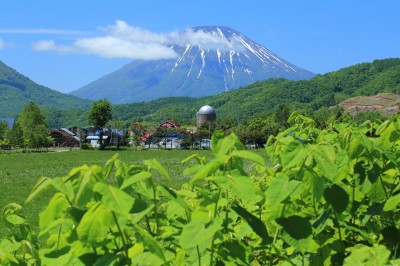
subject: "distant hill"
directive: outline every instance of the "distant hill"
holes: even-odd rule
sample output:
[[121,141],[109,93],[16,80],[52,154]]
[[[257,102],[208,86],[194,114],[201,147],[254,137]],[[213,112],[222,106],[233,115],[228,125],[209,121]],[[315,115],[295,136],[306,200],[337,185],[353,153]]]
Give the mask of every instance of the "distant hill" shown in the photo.
[[12,117],[19,113],[29,101],[33,101],[43,108],[70,109],[80,109],[89,107],[91,103],[90,101],[81,99],[75,96],[64,94],[46,87],[39,85],[10,67],[0,61],[0,117]]
[[295,110],[305,108],[316,110],[325,106],[329,107],[336,105],[345,100],[357,96],[369,96],[384,92],[397,93],[400,89],[400,58],[394,59],[376,60],[371,63],[362,63],[333,72],[322,75],[318,75],[309,80],[293,81],[282,79],[271,79],[260,81],[239,89],[216,95],[199,98],[177,97],[164,98],[148,102],[130,104],[116,105],[113,108],[116,117],[126,120],[141,119],[148,121],[160,121],[166,118],[173,118],[177,120],[194,119],[196,113],[201,106],[208,104],[214,107],[218,116],[233,117],[237,119],[245,119],[262,113],[273,112],[278,104],[283,103]]
[[[343,101],[358,96],[372,96],[381,93],[392,93],[398,95],[400,91],[400,58],[376,60],[371,63],[363,63],[341,69],[337,71],[317,76],[309,80],[294,81],[283,79],[270,79],[256,82],[250,85],[231,91],[212,96],[198,98],[190,97],[169,97],[147,102],[113,105],[113,118],[131,122],[140,120],[152,122],[160,122],[168,118],[172,118],[184,124],[194,123],[196,113],[201,106],[208,104],[214,107],[218,117],[230,117],[236,120],[244,120],[256,115],[273,112],[278,104],[283,103],[293,109],[303,109],[316,110],[325,106],[330,107],[343,102],[345,109],[347,104],[355,100]],[[66,95],[39,85],[0,62],[0,117],[12,117],[19,112],[28,101],[33,100],[45,109],[46,114],[52,127],[84,126],[87,122],[87,110],[91,103],[89,101]],[[376,97],[379,101],[383,101],[388,94],[383,94]],[[371,101],[368,97],[367,100],[358,100],[362,106]],[[382,102],[382,107],[387,104]]]
[[308,79],[316,75],[283,59],[239,32],[229,27],[214,26],[194,27],[192,32],[202,34],[215,41],[219,41],[217,46],[214,42],[214,47],[207,47],[207,43],[192,45],[188,43],[179,46],[171,44],[171,48],[179,56],[175,59],[146,61],[142,60],[136,60],[120,69],[101,78],[71,93],[76,96],[87,99],[96,100],[106,98],[115,104],[148,101],[164,97],[179,96],[200,97],[217,94],[251,84],[255,82],[271,78],[283,78],[293,80]]

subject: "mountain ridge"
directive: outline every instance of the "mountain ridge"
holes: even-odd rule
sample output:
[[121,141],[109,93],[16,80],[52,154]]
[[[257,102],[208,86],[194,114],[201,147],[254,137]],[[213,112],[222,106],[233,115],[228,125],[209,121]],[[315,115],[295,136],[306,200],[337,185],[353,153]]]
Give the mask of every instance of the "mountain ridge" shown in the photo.
[[279,77],[296,80],[311,78],[314,74],[288,62],[234,29],[228,27],[214,26],[201,26],[192,28],[193,34],[199,39],[197,43],[189,43],[170,46],[179,56],[175,59],[167,59],[150,61],[136,60],[109,74],[71,93],[76,96],[92,100],[106,98],[115,103],[125,103],[146,101],[169,96],[178,96],[201,97],[215,94],[245,86],[256,81]]
[[38,84],[31,80],[27,77],[0,61],[0,117],[13,117],[18,114],[29,101],[35,101],[41,108],[77,109],[86,108],[91,105],[91,101],[82,99],[75,96],[64,94],[46,87]]

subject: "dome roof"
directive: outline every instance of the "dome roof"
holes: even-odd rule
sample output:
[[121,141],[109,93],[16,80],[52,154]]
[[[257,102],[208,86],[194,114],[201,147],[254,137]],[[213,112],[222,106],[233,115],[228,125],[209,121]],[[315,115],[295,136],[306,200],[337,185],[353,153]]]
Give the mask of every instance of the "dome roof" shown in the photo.
[[204,105],[206,106],[201,107],[198,112],[199,115],[214,115],[216,114],[214,109],[210,106],[208,105]]

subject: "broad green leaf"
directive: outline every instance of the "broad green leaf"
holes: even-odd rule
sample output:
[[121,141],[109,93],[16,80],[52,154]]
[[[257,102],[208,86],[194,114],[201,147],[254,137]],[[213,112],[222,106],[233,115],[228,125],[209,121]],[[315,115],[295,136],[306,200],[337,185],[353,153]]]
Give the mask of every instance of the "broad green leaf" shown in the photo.
[[80,223],[77,228],[77,233],[80,240],[87,245],[92,245],[94,246],[104,241],[109,233],[109,228],[114,225],[114,220],[111,211],[102,204],[98,202],[89,209],[84,215]]
[[230,154],[235,157],[239,157],[243,159],[249,160],[260,165],[265,165],[265,161],[264,160],[261,156],[253,152],[244,150],[235,150]]
[[391,123],[381,132],[380,133],[379,141],[380,147],[384,150],[389,150],[393,145],[400,137],[400,133],[395,127],[393,123]]
[[121,188],[121,189],[125,189],[127,187],[131,186],[131,185],[140,181],[151,177],[152,176],[151,172],[146,171],[142,171],[132,176],[130,176],[124,180],[122,185]]
[[213,134],[211,144],[211,149],[216,156],[228,155],[229,151],[230,151],[234,149],[239,150],[243,150],[244,148],[239,139],[234,133],[232,133],[226,137],[225,137],[223,132],[219,131],[217,131]]
[[104,178],[106,179],[110,178],[110,175],[113,168],[116,160],[117,160],[119,156],[120,155],[116,154],[106,162],[104,169]]
[[74,221],[68,218],[66,218],[62,217],[50,223],[44,228],[40,231],[39,236],[42,236],[49,232],[53,229],[57,229],[58,233],[65,231],[71,230],[73,228],[74,222]]
[[302,184],[308,193],[313,199],[315,202],[319,202],[323,195],[325,183],[325,179],[319,175],[307,169],[305,169],[297,174],[303,179]]
[[390,255],[390,251],[386,247],[382,245],[375,245],[371,247],[362,245],[358,245],[351,247],[352,251],[350,255],[344,259],[344,265],[352,266],[357,265],[368,265],[381,266],[388,265],[388,260]]
[[[223,132],[221,131],[217,131],[212,135],[211,142],[211,149],[215,155],[223,154],[227,154],[225,153],[234,146],[235,142],[236,141],[231,138],[226,138]],[[221,147],[222,147],[226,148],[221,152]],[[221,144],[224,140],[225,142],[223,145]]]
[[147,250],[154,254],[165,262],[166,260],[164,254],[164,249],[161,245],[160,242],[155,239],[147,232],[136,226],[135,227],[137,233],[136,236],[139,242],[143,243],[143,244]]
[[132,247],[128,249],[128,254],[129,258],[132,258],[142,253],[143,253],[144,249],[144,247],[143,243],[135,243]]
[[118,188],[108,184],[101,183],[97,183],[94,187],[94,191],[102,195],[101,202],[107,207],[111,210],[117,213],[125,214],[129,213],[134,203],[135,199],[125,192]]
[[360,142],[357,138],[356,139],[352,134],[348,144],[347,150],[349,155],[349,159],[356,159],[360,157],[365,150],[365,148]]
[[[140,209],[142,211],[136,210],[137,212],[132,213],[128,214],[128,216],[130,223],[135,224],[139,223],[146,215],[150,214],[150,212],[154,209],[154,205],[150,205],[145,209],[140,208]],[[138,200],[134,201],[137,202],[137,201]],[[135,208],[135,207],[136,206],[132,207]]]
[[224,176],[217,176],[213,178],[214,182],[220,187],[229,191],[240,199],[247,203],[252,203],[254,204],[258,202],[262,199],[261,196],[257,195],[254,185],[250,177],[246,176],[236,175],[228,175]]
[[[317,242],[313,239],[312,235],[309,236],[305,238],[297,239],[296,239],[290,235],[290,234],[283,230],[282,235],[282,240],[287,243],[292,251],[293,252],[297,251],[303,253],[304,253],[308,252],[316,254],[320,247]],[[300,260],[298,265],[301,265]]]
[[91,169],[88,169],[83,175],[83,176],[80,180],[78,189],[75,197],[75,201],[73,202],[79,206],[83,206],[92,199],[93,191],[93,185],[96,183],[95,178]]
[[295,166],[299,164],[304,161],[308,154],[308,153],[307,149],[305,149],[303,144],[302,144],[297,140],[292,139],[292,141],[288,143],[280,155],[282,166],[286,168],[290,168]]
[[159,186],[157,188],[158,192],[159,191],[165,196],[169,199],[175,202],[181,207],[184,209],[189,210],[191,209],[189,205],[187,204],[185,200],[180,197],[171,189],[163,185]]
[[39,226],[41,230],[45,230],[49,224],[65,215],[70,205],[70,204],[63,193],[57,192],[49,202],[45,210],[40,213],[39,216],[40,220],[39,221]]
[[[213,218],[214,212],[209,209],[214,208],[214,204],[216,203],[208,202],[206,202],[210,205],[206,206],[198,206],[191,214],[191,220],[194,221],[200,222],[204,224],[207,224],[211,222]],[[221,201],[222,201],[222,199],[218,200]]]
[[302,239],[308,238],[312,233],[312,228],[310,223],[308,219],[301,217],[297,215],[292,215],[294,216],[286,217],[281,217],[276,219],[277,223],[282,226],[286,233],[287,233],[293,238],[297,240]]
[[369,189],[365,194],[369,197],[372,202],[382,202],[386,200],[386,194],[384,189],[380,180],[376,182],[375,182],[371,185]]
[[85,265],[72,250],[71,247],[64,247],[64,248],[56,250],[51,250],[41,249],[39,253],[41,260],[42,265],[66,265],[83,266]]
[[132,258],[132,265],[138,265],[159,266],[166,265],[166,261],[160,258],[155,254],[154,253],[145,251],[145,252],[142,253]]
[[6,221],[14,225],[18,225],[25,224],[26,222],[26,220],[22,217],[16,214],[13,214],[6,216]]
[[136,174],[136,167],[134,166],[130,166],[127,164],[119,160],[116,160],[114,164],[115,169],[116,169],[114,177],[117,182],[117,186],[120,187],[127,178],[135,174]]
[[4,248],[0,246],[0,262],[4,262],[5,265],[13,265],[11,264],[6,264],[6,262],[12,262],[16,264],[17,265],[19,264],[18,260],[7,250]]
[[135,183],[131,185],[135,192],[136,192],[150,199],[154,199],[153,182],[150,182],[146,179],[139,182]]
[[93,266],[97,266],[112,265],[119,265],[120,261],[119,255],[113,254],[108,253],[102,256],[94,262]]
[[29,202],[34,198],[40,193],[46,189],[50,184],[51,179],[47,177],[41,177],[37,182],[33,188],[32,192],[30,194],[26,200],[25,203],[27,203]]
[[396,195],[389,198],[385,203],[383,210],[386,211],[390,211],[396,208],[400,203],[400,194],[396,194]]
[[55,178],[51,179],[51,184],[55,189],[64,194],[69,198],[69,200],[73,201],[75,196],[75,193],[72,185],[71,182],[65,182],[63,178]]
[[314,234],[316,235],[320,233],[321,231],[325,230],[325,227],[332,224],[332,222],[330,219],[332,213],[332,209],[329,208],[325,210],[312,225],[315,231]]
[[273,206],[285,200],[300,184],[300,182],[296,180],[290,180],[287,176],[280,173],[277,174],[277,175],[272,181],[265,194],[266,194],[266,199],[269,206]]
[[198,172],[194,175],[190,181],[191,184],[207,177],[212,173],[219,169],[224,163],[226,157],[225,156],[223,157],[219,157],[208,163],[204,166],[202,166]]
[[330,187],[326,187],[324,191],[324,197],[327,202],[331,205],[335,212],[340,213],[341,213],[346,210],[347,206],[349,202],[349,196],[345,190],[341,187],[335,184],[334,184]]
[[215,221],[208,224],[197,220],[193,220],[182,228],[182,233],[179,239],[179,243],[184,249],[188,249],[196,247],[197,245],[201,245],[205,244],[207,246],[211,245],[211,242],[215,234],[221,229],[221,225]]
[[169,181],[170,181],[170,176],[168,172],[157,160],[153,159],[144,161],[145,166],[148,166],[150,172],[150,169],[152,169],[156,170],[160,175],[164,177]]
[[262,238],[264,242],[270,240],[266,226],[260,219],[249,212],[244,208],[239,205],[235,204],[231,207],[238,215],[244,219],[253,230],[256,234]]
[[335,163],[335,158],[336,160],[335,154],[333,148],[329,148],[329,146],[325,145],[319,145],[318,144],[317,149],[314,150],[313,159],[315,160],[319,170],[322,175],[326,177],[330,180],[335,180],[338,174],[338,168],[336,164]]
[[385,121],[379,125],[377,129],[376,128],[376,133],[377,135],[381,135],[386,128],[387,130],[387,128],[391,123],[391,121],[389,120],[387,120]]
[[90,167],[87,165],[81,165],[83,166],[76,167],[71,170],[65,178],[65,182],[69,181],[74,182],[81,177],[81,175],[85,173]]
[[223,253],[221,254],[225,259],[228,262],[224,264],[226,265],[230,265],[227,263],[231,263],[231,265],[248,265],[249,257],[251,253],[251,249],[247,247],[246,246],[242,241],[236,241],[232,240],[225,243],[224,244],[222,251]]
[[9,252],[14,252],[18,250],[22,245],[22,240],[21,242],[17,242],[13,239],[5,238],[0,241],[0,248],[4,248],[3,249],[8,251]]

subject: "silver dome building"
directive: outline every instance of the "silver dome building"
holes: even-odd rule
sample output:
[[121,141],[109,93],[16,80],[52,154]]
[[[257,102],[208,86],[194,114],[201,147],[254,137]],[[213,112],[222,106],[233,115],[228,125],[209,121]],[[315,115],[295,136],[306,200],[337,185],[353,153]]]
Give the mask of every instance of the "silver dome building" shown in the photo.
[[212,106],[206,105],[202,107],[201,107],[197,113],[196,114],[197,127],[200,127],[202,124],[215,121],[216,119],[216,113]]

